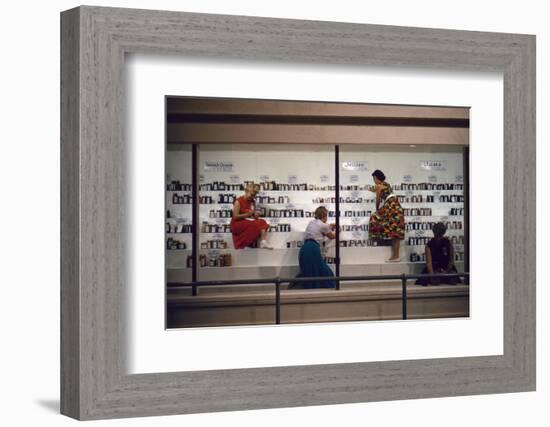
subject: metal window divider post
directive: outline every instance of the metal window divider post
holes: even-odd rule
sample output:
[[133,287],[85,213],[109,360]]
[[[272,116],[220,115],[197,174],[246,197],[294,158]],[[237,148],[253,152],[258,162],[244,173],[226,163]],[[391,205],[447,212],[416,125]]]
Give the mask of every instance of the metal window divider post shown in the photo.
[[[340,155],[339,144],[335,144],[335,212],[335,225],[336,227],[335,231],[336,236],[335,259],[335,263],[336,277],[340,277],[340,209]],[[337,278],[336,283],[336,290],[340,290],[340,282]]]
[[401,274],[402,288],[402,318],[403,320],[407,320],[407,278],[405,274]]
[[[199,188],[199,181],[200,183],[198,164],[198,144],[192,144],[192,198],[193,202],[192,209],[192,281],[196,283],[198,278],[199,256],[199,244],[198,240],[200,235],[199,224],[200,195]],[[195,296],[198,294],[198,286],[192,286],[192,295]]]
[[281,323],[280,314],[280,286],[281,282],[280,277],[276,277],[275,282],[274,280],[275,286],[275,292],[276,296],[275,307],[275,321],[276,325]]

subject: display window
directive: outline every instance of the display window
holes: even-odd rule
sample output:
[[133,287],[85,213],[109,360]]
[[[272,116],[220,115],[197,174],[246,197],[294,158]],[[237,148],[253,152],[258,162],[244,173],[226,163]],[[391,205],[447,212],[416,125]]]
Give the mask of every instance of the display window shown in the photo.
[[[385,262],[392,256],[392,244],[396,245],[394,258],[399,259],[400,268],[396,271],[412,273],[421,271],[421,266],[426,263],[425,246],[433,236],[432,230],[435,224],[441,222],[446,226],[446,235],[453,244],[455,263],[463,270],[465,244],[464,239],[464,166],[466,147],[453,145],[419,145],[349,144],[340,146],[340,180],[341,184],[340,207],[340,253],[342,272],[347,275],[374,274],[383,274]],[[394,221],[396,228],[388,233],[369,231],[369,224],[376,226],[372,218],[374,213],[382,207],[383,201],[377,199],[376,193],[371,191],[374,184],[373,170],[382,171],[389,186],[402,211],[393,214],[402,217]]]

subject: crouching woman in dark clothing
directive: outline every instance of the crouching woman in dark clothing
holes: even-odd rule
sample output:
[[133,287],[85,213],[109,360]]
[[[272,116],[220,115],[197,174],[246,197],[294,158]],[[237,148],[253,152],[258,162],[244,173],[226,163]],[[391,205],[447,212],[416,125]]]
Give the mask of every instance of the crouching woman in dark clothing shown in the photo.
[[[445,236],[446,230],[446,225],[440,222],[434,225],[432,229],[434,236],[425,246],[426,261],[426,265],[420,274],[454,273],[458,273],[454,263],[454,249],[451,241]],[[417,285],[427,286],[429,284],[437,285],[442,284],[450,284],[455,285],[461,282],[458,277],[440,278],[423,277],[418,279],[416,282]]]
[[[330,277],[334,276],[333,272],[323,258],[321,251],[321,245],[324,238],[334,239],[336,236],[334,232],[335,224],[327,224],[328,214],[328,210],[322,206],[316,209],[314,214],[315,219],[310,222],[306,228],[304,236],[304,242],[299,253],[299,259],[300,273],[295,277]],[[325,281],[310,281],[291,284],[289,288],[294,289],[333,288],[337,287],[335,281],[329,280]]]

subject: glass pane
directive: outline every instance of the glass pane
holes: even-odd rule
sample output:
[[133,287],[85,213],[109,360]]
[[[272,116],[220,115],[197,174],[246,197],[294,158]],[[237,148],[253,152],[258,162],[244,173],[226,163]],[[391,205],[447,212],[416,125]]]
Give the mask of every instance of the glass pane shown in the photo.
[[[341,220],[342,230],[340,238],[342,267],[341,274],[346,275],[420,273],[426,264],[425,247],[433,236],[432,227],[441,221],[446,227],[446,235],[454,247],[455,264],[459,271],[464,272],[465,243],[464,238],[464,197],[463,184],[464,158],[462,146],[442,145],[350,145],[340,146]],[[375,182],[372,175],[375,170],[381,171],[385,177],[383,181],[391,186],[391,191],[398,203],[392,203],[391,195],[385,205],[384,200],[379,200],[378,211],[383,214],[372,217],[377,210],[376,193],[372,192]],[[392,248],[392,242],[398,243],[397,247]]]
[[165,161],[166,167],[166,199],[165,203],[166,221],[166,276],[167,282],[189,282],[193,279],[191,273],[192,251],[192,149],[190,144],[168,144]]
[[[333,146],[250,144],[202,144],[199,151],[200,191],[200,280],[219,280],[294,277],[299,273],[298,254],[303,242],[305,228],[313,218],[315,208],[324,204],[330,211],[330,215],[334,219],[334,150]],[[232,228],[233,202],[238,199],[242,214],[248,209],[255,210],[259,217],[234,220]],[[253,199],[247,201],[246,186],[252,183],[258,185]],[[263,288],[273,289],[273,284],[254,285],[255,290]],[[329,258],[331,253],[327,246]]]

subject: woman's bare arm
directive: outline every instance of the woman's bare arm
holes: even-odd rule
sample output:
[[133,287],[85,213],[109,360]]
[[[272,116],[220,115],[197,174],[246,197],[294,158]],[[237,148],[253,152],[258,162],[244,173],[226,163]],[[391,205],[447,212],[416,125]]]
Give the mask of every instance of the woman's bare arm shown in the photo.
[[433,268],[431,251],[428,245],[426,245],[425,248],[426,262],[428,273],[432,274],[433,272]]
[[380,183],[375,185],[374,190],[376,194],[376,210],[379,210],[381,202],[382,202],[381,197],[382,190],[384,189],[384,185]]
[[334,230],[336,229],[336,224],[330,224],[329,227],[330,227],[330,231],[326,233],[323,235],[332,240],[336,238],[336,234]]
[[448,265],[446,271],[449,272],[450,272],[454,265],[455,253],[454,248],[452,243],[449,243],[449,260]]
[[232,211],[233,217],[233,219],[244,219],[250,217],[253,212],[249,212],[241,214],[240,213],[240,204],[238,200],[237,199],[234,203],[233,208],[233,213]]

